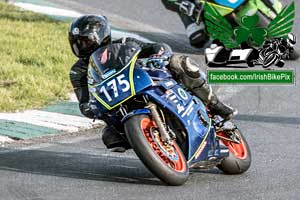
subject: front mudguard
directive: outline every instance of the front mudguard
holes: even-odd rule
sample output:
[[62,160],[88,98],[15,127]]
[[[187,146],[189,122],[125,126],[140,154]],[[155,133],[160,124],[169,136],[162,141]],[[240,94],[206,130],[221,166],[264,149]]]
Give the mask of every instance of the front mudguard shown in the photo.
[[131,117],[135,115],[140,115],[144,114],[149,115],[151,114],[151,111],[147,108],[142,108],[144,109],[139,109],[132,111],[123,117],[123,119],[121,121],[123,125],[126,121],[127,120]]

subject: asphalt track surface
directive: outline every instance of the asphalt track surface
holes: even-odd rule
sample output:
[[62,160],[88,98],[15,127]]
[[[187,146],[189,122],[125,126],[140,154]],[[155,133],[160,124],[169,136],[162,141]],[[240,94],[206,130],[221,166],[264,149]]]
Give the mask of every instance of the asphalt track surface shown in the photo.
[[[300,137],[300,109],[299,102],[300,96],[299,81],[296,86],[255,86],[243,87],[223,86],[217,88],[219,94],[224,100],[240,110],[236,120],[248,141],[252,151],[252,166],[245,174],[232,176],[226,175],[216,169],[210,170],[192,170],[190,177],[185,185],[178,187],[172,187],[164,185],[145,168],[131,150],[123,154],[113,153],[106,150],[100,139],[100,130],[93,130],[75,135],[68,135],[5,146],[0,149],[0,199],[7,200],[31,199],[36,200],[61,199],[65,200],[84,199],[177,199],[189,200],[194,199],[284,199],[293,200],[300,199],[300,155],[299,151]],[[88,4],[83,0],[50,0],[64,7],[69,7],[82,12],[103,13],[112,18],[112,23],[116,27],[141,33],[153,38],[157,41],[173,40],[172,44],[178,52],[186,50],[201,63],[204,58],[199,53],[186,45],[180,46],[186,40],[183,35],[184,31],[176,15],[165,11],[158,0],[147,1],[135,0],[126,1],[122,0],[104,0],[91,0]],[[297,79],[299,79],[299,64],[295,61],[290,61],[285,65],[296,69]],[[299,22],[297,19],[297,28],[294,32],[299,36]],[[129,24],[139,20],[139,25],[133,27]],[[177,37],[180,44],[176,43]]]

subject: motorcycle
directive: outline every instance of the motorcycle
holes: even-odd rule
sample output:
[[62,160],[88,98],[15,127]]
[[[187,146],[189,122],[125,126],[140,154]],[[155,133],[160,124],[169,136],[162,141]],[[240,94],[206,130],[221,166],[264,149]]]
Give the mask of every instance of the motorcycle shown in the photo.
[[106,118],[119,127],[138,157],[153,174],[168,185],[182,185],[188,180],[190,168],[208,169],[217,167],[227,174],[239,174],[247,171],[251,163],[251,152],[246,140],[237,126],[231,121],[224,121],[221,117],[211,115],[201,100],[189,92],[181,85],[174,80],[169,72],[165,67],[163,62],[158,66],[153,64],[148,58],[138,59],[140,49],[130,44],[115,43],[98,49],[91,55],[88,70],[88,85],[91,96],[90,100],[91,108],[102,116],[99,118]]
[[257,65],[261,65],[264,67],[262,68],[267,68],[274,64],[279,67],[283,67],[286,59],[290,59],[290,55],[291,56],[295,55],[294,45],[296,44],[296,40],[294,34],[289,33],[291,34],[288,35],[291,40],[290,39],[282,38],[278,38],[266,41],[263,46],[263,47],[258,49],[258,59],[257,59],[255,64]]
[[279,50],[281,49],[259,49],[259,57],[257,60],[255,64],[257,65],[261,65],[264,67],[262,68],[267,68],[274,64],[278,67],[283,67],[285,63],[283,59],[282,60],[282,55],[283,53]]

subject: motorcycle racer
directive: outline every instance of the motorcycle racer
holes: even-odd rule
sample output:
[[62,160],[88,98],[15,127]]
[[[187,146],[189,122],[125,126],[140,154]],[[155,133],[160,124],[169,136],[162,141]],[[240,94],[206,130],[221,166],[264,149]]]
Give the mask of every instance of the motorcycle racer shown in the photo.
[[[202,48],[206,43],[209,39],[205,29],[205,25],[202,20],[203,10],[203,2],[215,2],[210,0],[203,1],[191,0],[161,0],[165,7],[167,9],[177,13],[181,19],[181,20],[185,27],[187,36],[189,39],[191,45],[195,47]],[[275,18],[278,13],[282,10],[282,5],[280,1],[276,0],[256,0],[254,2],[263,14],[269,19]],[[251,15],[256,14],[252,12],[250,7],[248,11],[247,9],[239,15],[234,15],[237,21],[244,15]],[[252,0],[247,0],[242,5],[249,1],[254,1]],[[238,10],[242,10],[239,7]]]
[[140,48],[139,58],[148,58],[155,66],[155,62],[166,62],[168,70],[170,71],[174,79],[181,83],[190,91],[202,100],[210,110],[211,114],[215,115],[219,115],[227,121],[237,113],[237,111],[220,101],[206,82],[205,76],[203,74],[200,70],[199,65],[189,57],[182,55],[173,55],[171,49],[168,45],[161,43],[145,43],[133,38],[123,38],[115,40],[111,39],[110,27],[108,21],[105,16],[91,15],[85,15],[80,17],[72,22],[69,29],[69,42],[74,55],[80,59],[72,66],[70,73],[70,79],[79,102],[79,108],[83,115],[90,118],[100,118],[108,124],[103,130],[102,138],[105,145],[109,148],[122,147],[126,149],[131,147],[129,145],[120,134],[120,128],[115,126],[112,119],[106,119],[90,107],[87,75],[90,55],[96,50],[111,43],[129,43]]

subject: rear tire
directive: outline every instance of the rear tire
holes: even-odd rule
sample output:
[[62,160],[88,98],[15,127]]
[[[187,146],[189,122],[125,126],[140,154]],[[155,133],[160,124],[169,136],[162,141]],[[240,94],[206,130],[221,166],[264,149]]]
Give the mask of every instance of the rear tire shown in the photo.
[[128,119],[125,124],[125,132],[128,139],[135,152],[140,159],[144,164],[150,171],[164,182],[170,185],[174,185],[175,186],[184,184],[187,180],[189,175],[189,171],[185,157],[178,145],[173,141],[172,147],[168,150],[164,148],[166,146],[159,142],[161,136],[154,135],[152,130],[157,131],[157,128],[154,122],[146,115],[135,115]]
[[229,157],[225,158],[217,167],[221,170],[226,174],[240,174],[246,172],[249,168],[251,164],[251,154],[250,149],[245,139],[239,130],[237,128],[238,133],[240,137],[240,144],[238,144],[220,139],[220,140],[224,145],[228,147],[229,151]]

